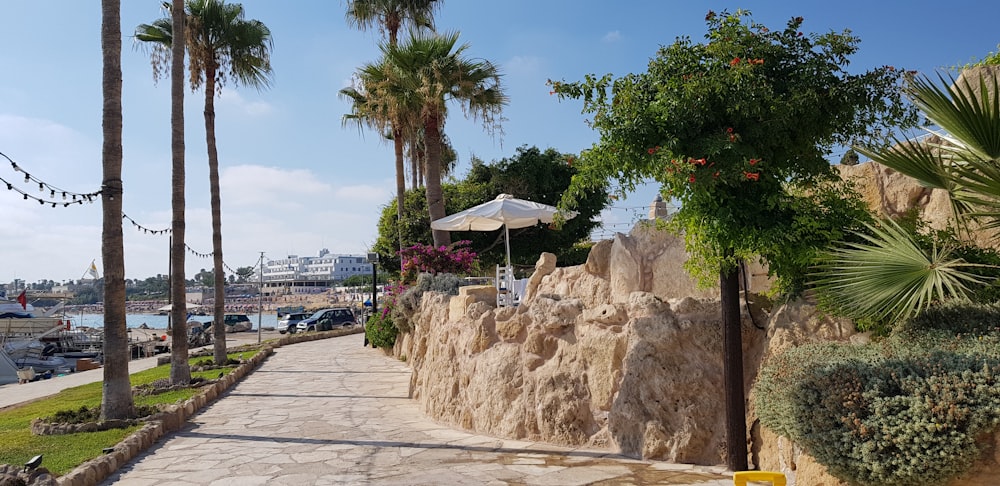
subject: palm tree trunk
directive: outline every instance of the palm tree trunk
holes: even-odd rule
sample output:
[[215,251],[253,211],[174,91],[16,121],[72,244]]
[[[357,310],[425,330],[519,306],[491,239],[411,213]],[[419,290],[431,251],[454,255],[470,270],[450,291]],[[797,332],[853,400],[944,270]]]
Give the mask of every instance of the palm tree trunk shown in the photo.
[[[440,162],[441,158],[441,135],[439,121],[439,113],[425,116],[425,134],[424,139],[426,147],[426,198],[431,223],[432,222],[445,216],[445,209],[441,184]],[[434,246],[445,246],[450,244],[450,232],[441,230],[432,230]]]
[[212,65],[206,69],[205,95],[205,102],[204,113],[209,166],[212,225],[214,285],[213,333],[214,349],[214,359],[216,364],[224,364],[227,360],[227,353],[224,318],[225,314],[225,279],[223,259],[221,220],[221,207],[219,165],[215,131],[214,97],[216,86],[216,66]]
[[103,67],[102,89],[103,93],[103,136],[102,159],[103,180],[102,195],[102,261],[104,273],[104,342],[105,358],[103,370],[102,419],[121,419],[130,418],[135,414],[128,369],[129,354],[125,312],[124,258],[122,226],[122,89],[120,0],[102,0],[102,25],[101,32]]
[[[740,316],[739,301],[740,292],[739,287],[738,268],[727,268],[720,271],[720,296],[722,308],[724,375],[724,389],[726,412],[727,465],[731,471],[747,471],[747,453],[744,380],[742,342],[742,325]],[[728,250],[726,256],[732,256],[732,251]]]
[[184,100],[184,84],[186,80],[184,69],[185,45],[185,13],[183,0],[173,0],[173,38],[178,41],[172,43],[171,80],[171,136],[172,170],[171,182],[172,228],[170,268],[171,280],[171,358],[170,379],[173,384],[189,383],[191,378],[188,361],[185,264],[185,204],[185,153],[183,104]]
[[404,245],[402,227],[404,215],[405,187],[404,143],[402,130],[398,126],[393,128],[393,139],[395,156],[396,176],[397,224],[396,223],[399,250],[402,250]]

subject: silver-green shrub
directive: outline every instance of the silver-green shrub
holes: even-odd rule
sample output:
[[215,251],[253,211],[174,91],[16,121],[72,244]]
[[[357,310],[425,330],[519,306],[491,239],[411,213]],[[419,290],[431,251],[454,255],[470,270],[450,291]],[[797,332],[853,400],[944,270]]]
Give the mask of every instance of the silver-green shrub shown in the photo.
[[444,293],[450,295],[458,295],[458,289],[462,282],[461,278],[453,274],[444,273],[438,274],[422,273],[417,278],[416,283],[406,289],[397,299],[392,311],[393,320],[400,332],[410,332],[412,328],[412,317],[419,307],[423,294],[429,291]]
[[[795,441],[839,479],[855,485],[907,485],[940,484],[965,472],[980,453],[975,437],[996,430],[1000,421],[1000,340],[995,329],[1000,320],[1000,310],[995,306],[943,307],[903,325],[883,341],[867,345],[815,344],[791,349],[768,362],[758,378],[756,404],[761,423],[778,433]],[[952,322],[927,321],[945,318]]]

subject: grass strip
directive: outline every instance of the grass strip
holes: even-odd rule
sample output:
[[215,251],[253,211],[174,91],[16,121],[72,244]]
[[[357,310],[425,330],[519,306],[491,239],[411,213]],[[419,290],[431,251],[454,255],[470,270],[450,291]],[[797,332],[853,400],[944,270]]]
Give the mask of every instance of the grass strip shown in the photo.
[[[89,407],[100,406],[102,398],[102,382],[98,382],[66,389],[52,396],[0,411],[0,464],[21,465],[37,454],[44,454],[43,466],[56,475],[63,475],[85,462],[103,454],[103,449],[114,446],[136,430],[139,426],[105,431],[43,436],[33,435],[30,430],[30,422],[37,418],[53,416],[58,411],[77,410],[84,406]],[[135,405],[158,405],[182,402],[200,392],[201,388],[186,388],[158,394],[134,397]],[[151,383],[160,379],[169,379],[170,365],[166,364],[129,375],[132,387]],[[218,378],[219,372],[229,374],[236,366],[192,372],[192,378],[200,377],[207,381]],[[254,349],[229,353],[229,357],[235,359],[247,359],[256,354],[260,349]],[[192,366],[204,361],[206,357],[193,357],[188,360]]]

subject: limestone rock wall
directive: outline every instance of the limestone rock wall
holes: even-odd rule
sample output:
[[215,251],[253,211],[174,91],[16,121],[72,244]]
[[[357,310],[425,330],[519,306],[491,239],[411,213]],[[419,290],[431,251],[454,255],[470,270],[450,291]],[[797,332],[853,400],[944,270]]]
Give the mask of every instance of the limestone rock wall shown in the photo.
[[[725,444],[723,427],[721,318],[717,289],[701,290],[680,266],[685,259],[682,239],[640,224],[632,233],[598,244],[585,265],[557,268],[553,254],[542,255],[529,282],[527,296],[519,307],[497,309],[484,301],[456,307],[448,296],[427,293],[416,316],[414,330],[400,339],[394,352],[412,364],[411,394],[432,417],[478,432],[502,437],[609,448],[636,457],[702,464],[718,464],[724,461]],[[747,360],[746,389],[750,388],[766,334],[755,327],[744,307],[744,343]],[[752,307],[757,324],[763,324],[767,318],[757,305]]]
[[[432,418],[480,433],[514,439],[604,448],[638,458],[709,465],[724,464],[726,451],[720,304],[715,290],[698,290],[681,266],[684,260],[683,240],[639,225],[632,233],[597,244],[584,266],[556,267],[554,255],[543,253],[528,284],[527,295],[518,308],[498,308],[483,299],[427,293],[414,317],[413,332],[400,335],[393,352],[412,366],[411,395]],[[843,486],[798,447],[761,427],[753,409],[752,384],[762,362],[786,348],[816,341],[867,342],[867,335],[855,333],[852,323],[823,316],[806,300],[771,309],[766,299],[751,293],[749,305],[742,305],[745,389],[748,396],[750,462],[761,468],[784,471],[793,484]],[[999,446],[990,448],[980,473],[953,484],[991,484],[984,478],[998,478]],[[753,285],[764,286],[767,280],[757,278]]]

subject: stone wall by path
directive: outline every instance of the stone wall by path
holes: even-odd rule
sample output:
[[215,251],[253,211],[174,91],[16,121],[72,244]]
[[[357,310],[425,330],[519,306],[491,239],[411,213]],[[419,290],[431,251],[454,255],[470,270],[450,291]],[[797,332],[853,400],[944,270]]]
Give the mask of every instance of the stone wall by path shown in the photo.
[[[414,331],[400,336],[392,353],[412,365],[411,395],[431,418],[476,432],[500,437],[607,449],[638,458],[708,465],[724,464],[726,451],[720,304],[715,290],[699,291],[681,267],[684,241],[641,225],[628,234],[597,244],[585,265],[556,268],[554,255],[543,253],[529,282],[527,296],[518,308],[499,308],[483,300],[426,293],[414,319]],[[782,350],[814,341],[868,342],[868,335],[856,333],[851,322],[822,316],[809,301],[797,301],[772,309],[766,299],[750,293],[749,310],[742,304],[745,388],[747,395],[751,465],[786,472],[791,484],[843,486],[797,446],[760,427],[752,407],[752,385],[762,361]],[[986,478],[997,478],[997,447],[990,447],[976,473],[954,484],[990,485]],[[755,291],[767,283],[757,278]]]

